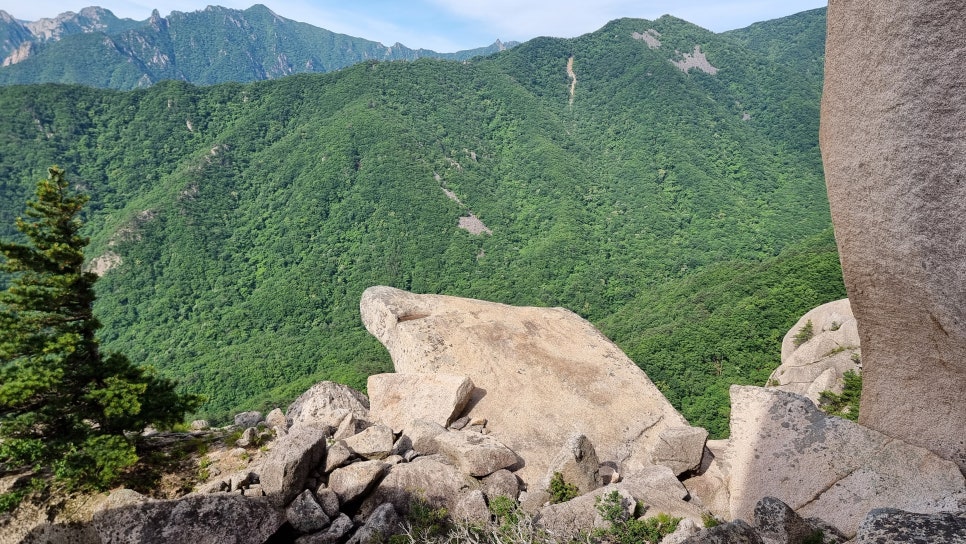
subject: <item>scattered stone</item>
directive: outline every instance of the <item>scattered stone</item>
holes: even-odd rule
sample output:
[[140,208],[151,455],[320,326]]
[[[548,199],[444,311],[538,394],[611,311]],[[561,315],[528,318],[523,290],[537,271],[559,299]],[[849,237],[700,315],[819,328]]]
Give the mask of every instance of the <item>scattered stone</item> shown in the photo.
[[372,460],[354,463],[334,470],[329,477],[329,489],[336,493],[341,504],[345,504],[361,497],[376,485],[386,472],[390,465],[378,460]]
[[104,544],[129,544],[135,542],[143,544],[165,544],[173,542],[197,543],[262,544],[286,521],[284,515],[266,500],[228,494],[207,494],[203,495],[190,495],[178,500],[152,501],[116,508],[103,509],[94,514],[93,525]]
[[749,524],[740,518],[732,522],[721,524],[714,527],[703,529],[696,534],[684,540],[681,544],[764,544],[761,538],[753,528]]
[[774,389],[733,385],[731,389],[732,402],[730,447],[722,459],[730,475],[731,518],[751,519],[757,502],[765,496],[772,496],[786,503],[801,516],[822,518],[850,538],[868,511],[882,507],[899,507],[926,513],[936,512],[950,507],[948,498],[966,493],[966,481],[956,465],[922,448],[899,441],[845,419],[825,415],[807,398]]
[[454,466],[445,462],[443,457],[435,455],[416,458],[412,462],[394,465],[372,493],[365,499],[360,509],[360,513],[365,516],[381,504],[389,502],[393,504],[397,512],[404,515],[408,514],[414,500],[423,501],[433,508],[445,508],[452,513],[461,499],[462,495],[480,487],[479,481],[461,472]]
[[436,441],[440,452],[450,458],[459,466],[461,471],[472,476],[481,477],[488,475],[500,469],[511,467],[518,463],[518,458],[513,452],[493,437],[467,431],[450,431],[436,435]]
[[490,519],[490,514],[483,491],[477,489],[464,494],[459,500],[453,513],[453,517],[455,520],[467,522],[479,525],[487,523]]
[[369,420],[362,418],[358,418],[354,413],[346,413],[331,437],[335,440],[343,440],[364,431],[369,425]]
[[398,533],[401,520],[391,503],[386,503],[377,507],[369,516],[363,526],[359,528],[353,536],[348,540],[347,544],[368,544],[374,542],[380,542],[387,541],[389,536]]
[[275,408],[268,413],[265,417],[265,421],[268,427],[273,429],[276,428],[282,428],[287,430],[288,426],[288,420],[280,408]]
[[196,431],[207,430],[211,428],[209,421],[205,420],[193,420],[189,425],[189,429],[192,431]]
[[344,439],[345,445],[354,453],[366,459],[385,459],[393,449],[394,443],[394,438],[392,429],[383,425],[374,425],[357,434]]
[[569,437],[566,443],[551,461],[547,474],[541,487],[548,489],[554,473],[560,473],[564,481],[577,487],[580,494],[588,493],[601,486],[600,465],[594,447],[586,436],[582,434],[574,434]]
[[457,419],[450,424],[448,428],[451,430],[461,430],[469,424],[470,420],[469,416],[464,416]]
[[502,496],[515,500],[520,496],[520,488],[519,481],[513,473],[505,469],[500,469],[483,478],[482,482],[485,495],[490,499],[500,496]]
[[419,455],[431,455],[439,452],[439,448],[436,437],[447,432],[445,428],[438,424],[422,420],[415,420],[404,431],[404,435],[409,437],[413,448]]
[[354,524],[352,520],[345,514],[339,514],[331,523],[327,530],[309,535],[302,536],[295,540],[295,544],[336,544],[342,541],[352,531]]
[[966,544],[966,512],[926,514],[905,512],[901,510],[884,508],[872,510],[859,526],[854,544]]
[[681,544],[691,537],[696,535],[701,531],[701,527],[694,521],[688,518],[685,518],[680,521],[675,531],[672,533],[664,537],[660,542],[660,544]]
[[305,490],[286,508],[286,518],[290,525],[297,531],[302,534],[310,533],[322,530],[330,523],[330,519],[316,500],[311,491]]
[[326,443],[326,431],[323,425],[301,424],[292,427],[288,435],[277,440],[265,459],[260,477],[260,482],[269,498],[278,506],[287,504],[301,493],[312,470],[321,463],[325,455]]
[[[387,287],[370,287],[362,296],[360,308],[364,326],[388,348],[397,372],[439,372],[470,377],[476,387],[467,415],[473,418],[485,418],[492,436],[526,461],[518,473],[525,482],[534,483],[545,475],[550,461],[560,448],[559,428],[584,433],[594,445],[599,458],[621,467],[625,475],[650,465],[650,452],[663,428],[688,425],[682,416],[671,406],[642,370],[596,329],[574,313],[561,308],[526,308],[440,295],[418,295]],[[524,414],[540,414],[540,417],[520,417]]]
[[808,538],[812,537],[815,531],[806,521],[787,505],[775,497],[764,497],[756,505],[754,512],[754,523],[757,531],[765,544],[795,544],[803,542]]
[[352,450],[347,446],[343,440],[340,440],[335,442],[329,447],[325,457],[324,472],[329,473],[338,468],[346,465],[353,456]]
[[472,381],[468,377],[436,373],[388,373],[369,376],[367,384],[367,389],[370,400],[370,413],[372,418],[389,426],[396,432],[400,432],[416,419],[431,421],[445,427],[456,416],[462,411],[468,402],[474,387]]
[[402,433],[393,445],[390,455],[397,455],[404,456],[406,452],[412,449],[412,442],[410,438]]
[[684,426],[686,427],[670,427],[663,430],[659,433],[658,440],[652,452],[652,461],[656,464],[669,467],[678,475],[694,471],[700,467],[704,451],[704,447],[709,431],[699,427]]
[[235,443],[236,446],[244,448],[252,446],[256,444],[257,440],[257,429],[254,427],[248,427],[243,431],[242,435]]
[[333,490],[323,487],[316,488],[315,496],[318,502],[328,517],[333,518],[338,517],[340,509],[340,504],[338,496]]
[[255,427],[264,420],[261,413],[257,411],[249,411],[236,414],[234,417],[234,426],[246,429],[251,427]]
[[297,398],[290,406],[286,414],[292,425],[303,422],[313,422],[327,426],[333,429],[337,428],[348,413],[353,414],[356,418],[364,420],[368,419],[369,411],[368,399],[362,394],[345,385],[329,381],[323,381],[315,385]]

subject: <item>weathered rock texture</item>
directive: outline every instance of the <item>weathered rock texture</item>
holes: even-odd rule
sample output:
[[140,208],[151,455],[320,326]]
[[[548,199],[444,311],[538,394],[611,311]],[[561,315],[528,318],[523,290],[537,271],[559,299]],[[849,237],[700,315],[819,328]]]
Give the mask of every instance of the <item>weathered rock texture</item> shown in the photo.
[[584,319],[565,309],[514,307],[495,303],[437,295],[418,295],[385,286],[366,289],[361,301],[361,315],[366,328],[388,348],[398,372],[445,373],[470,377],[476,387],[467,412],[470,416],[485,418],[492,435],[524,459],[526,464],[518,473],[525,481],[534,482],[545,475],[549,462],[569,436],[579,432],[591,439],[602,462],[617,462],[626,475],[647,465],[659,434],[668,427],[687,426],[687,422],[667,401],[639,367]]
[[460,413],[469,401],[474,386],[471,380],[463,376],[439,374],[388,373],[373,375],[368,378],[367,385],[372,418],[389,426],[397,433],[415,420],[420,419],[433,422],[445,427]]
[[[860,344],[856,322],[847,298],[819,306],[806,313],[785,335],[782,344],[782,363],[769,377],[768,386],[805,396],[818,403],[821,392],[827,390],[840,394],[843,388],[844,374],[849,371],[860,372]],[[796,336],[810,324],[813,332],[813,337],[796,346]]]
[[966,482],[955,464],[919,447],[899,441],[845,419],[826,415],[805,397],[771,389],[746,386],[732,386],[731,444],[721,460],[730,474],[731,519],[752,519],[756,503],[765,496],[778,498],[804,517],[818,517],[848,536],[854,535],[860,522],[872,508],[890,507],[927,513],[959,508],[958,503],[966,493]]
[[860,422],[884,433],[933,450],[966,470],[966,404],[962,397],[966,386],[966,220],[966,71],[962,70],[963,53],[966,49],[966,18],[961,0],[910,2],[895,0],[831,0],[828,9],[828,31],[821,128],[821,143],[831,209],[849,299],[858,322],[863,354],[863,391]]
[[966,513],[917,514],[893,509],[879,509],[871,511],[859,528],[854,544],[914,544],[927,542],[931,544],[966,544]]

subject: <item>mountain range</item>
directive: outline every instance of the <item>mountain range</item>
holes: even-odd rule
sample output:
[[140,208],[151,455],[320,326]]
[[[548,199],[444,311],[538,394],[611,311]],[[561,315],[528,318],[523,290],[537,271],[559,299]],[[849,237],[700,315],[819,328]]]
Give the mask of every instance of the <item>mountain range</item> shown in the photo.
[[[92,196],[86,212],[90,265],[101,274],[95,311],[103,323],[102,342],[210,397],[202,415],[217,421],[244,409],[280,406],[322,378],[362,387],[368,374],[391,369],[388,354],[360,325],[357,305],[364,288],[382,284],[422,293],[440,293],[524,305],[568,307],[589,319],[620,345],[690,421],[720,436],[727,432],[729,383],[763,383],[778,364],[781,337],[805,310],[845,295],[829,214],[817,137],[825,12],[824,8],[718,35],[677,18],[614,20],[595,32],[571,39],[537,38],[504,51],[460,61],[421,58],[408,62],[382,62],[374,57],[327,74],[298,74],[245,84],[278,58],[272,46],[196,64],[195,84],[152,75],[147,88],[128,91],[59,84],[0,86],[0,237],[13,237],[13,221],[49,164],[60,164],[78,189]],[[40,53],[2,70],[19,69],[73,66],[80,80],[90,71],[103,87],[135,88],[143,71],[103,73],[101,61],[44,60]],[[211,39],[223,44],[233,25],[215,25],[241,13],[281,26],[286,21],[257,6],[242,12],[213,7],[192,16],[209,19]],[[45,55],[73,54],[55,47],[69,39],[105,42],[107,34],[76,33],[44,47]],[[139,36],[133,22],[103,22],[130,26],[114,36]],[[304,57],[291,50],[289,66],[304,66]],[[169,35],[183,15],[166,18]],[[248,43],[274,44],[267,33]],[[320,52],[317,66],[331,68]]]
[[424,57],[462,60],[499,51],[516,44],[497,41],[489,46],[452,53],[441,53],[424,49],[410,49],[398,43],[388,47],[376,42],[337,33],[280,17],[263,5],[254,5],[244,11],[215,6],[189,13],[175,11],[163,18],[156,9],[148,20],[118,19],[110,10],[92,7],[33,22],[22,22],[0,10],[0,84],[20,84],[58,82],[126,90],[148,86],[165,79],[181,80],[203,85],[229,81],[246,82],[277,78],[298,73],[330,72],[367,60],[413,60]]

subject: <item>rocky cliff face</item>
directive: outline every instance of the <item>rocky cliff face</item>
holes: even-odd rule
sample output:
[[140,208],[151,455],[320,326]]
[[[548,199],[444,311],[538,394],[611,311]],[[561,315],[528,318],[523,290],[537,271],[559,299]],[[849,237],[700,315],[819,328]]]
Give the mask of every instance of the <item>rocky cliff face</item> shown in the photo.
[[897,0],[833,0],[829,3],[825,86],[822,106],[821,143],[830,203],[848,293],[859,327],[863,356],[864,382],[860,422],[888,435],[926,447],[966,469],[966,402],[962,402],[966,381],[966,221],[966,75],[961,66],[966,44],[966,18],[960,1],[904,2]]

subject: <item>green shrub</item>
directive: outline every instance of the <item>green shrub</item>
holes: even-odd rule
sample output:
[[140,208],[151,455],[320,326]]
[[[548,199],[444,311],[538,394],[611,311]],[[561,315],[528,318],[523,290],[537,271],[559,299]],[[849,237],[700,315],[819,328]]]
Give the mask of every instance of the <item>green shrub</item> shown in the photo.
[[837,394],[829,390],[820,392],[820,401],[819,405],[826,413],[854,421],[858,419],[862,386],[862,378],[860,374],[850,370],[843,375],[844,385],[842,394]]
[[809,340],[814,336],[813,324],[811,320],[807,320],[804,326],[794,335],[793,339],[793,343],[796,348],[800,346]]
[[549,488],[550,500],[551,504],[556,504],[568,501],[579,496],[580,492],[577,486],[566,482],[560,472],[555,472],[552,477]]
[[667,535],[675,531],[681,519],[670,516],[664,513],[660,513],[653,517],[644,519],[625,519],[626,512],[621,504],[621,497],[616,490],[598,498],[597,510],[605,520],[611,523],[610,529],[600,529],[594,532],[594,537],[602,543],[611,544],[657,544]]
[[709,512],[702,513],[702,523],[705,528],[709,528],[717,526],[721,523],[714,515]]

